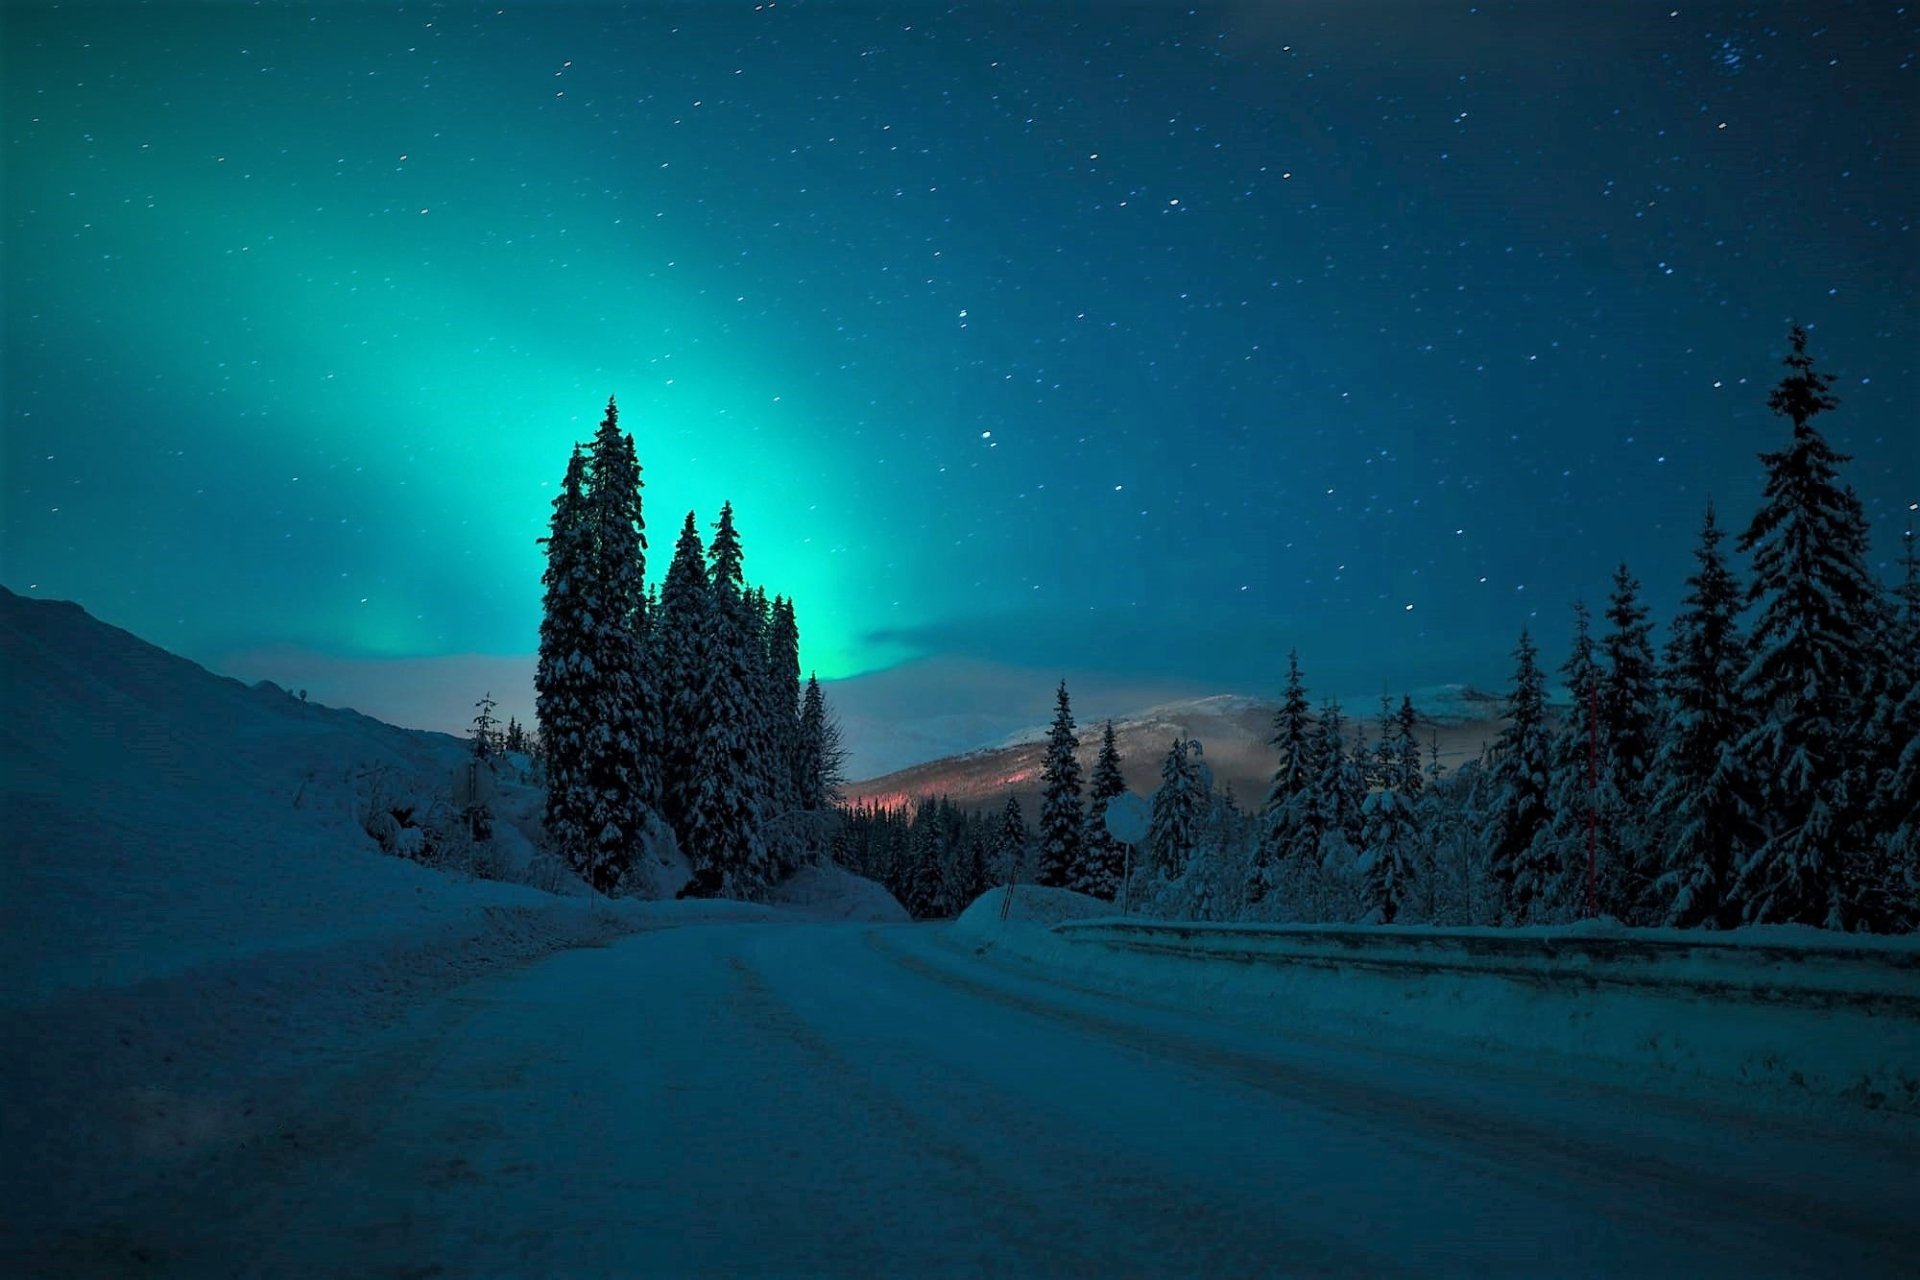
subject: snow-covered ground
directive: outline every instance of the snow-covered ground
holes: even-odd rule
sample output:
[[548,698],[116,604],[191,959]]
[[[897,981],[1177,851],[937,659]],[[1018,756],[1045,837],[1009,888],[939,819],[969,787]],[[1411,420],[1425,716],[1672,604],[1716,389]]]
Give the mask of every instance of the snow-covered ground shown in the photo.
[[1115,918],[1110,904],[1062,891],[1024,888],[1003,921],[1004,890],[988,891],[965,911],[951,930],[956,945],[1032,974],[1094,990],[1119,992],[1281,1034],[1304,1028],[1339,1031],[1359,1026],[1377,1040],[1449,1052],[1459,1061],[1523,1053],[1551,1071],[1593,1079],[1634,1079],[1649,1087],[1708,1096],[1733,1086],[1747,1091],[1749,1104],[1794,1108],[1869,1108],[1920,1116],[1920,938],[1868,937],[1770,925],[1714,934],[1624,929],[1605,922],[1526,930],[1179,924]]
[[66,1229],[36,1232],[27,1264],[50,1274],[567,1276],[1080,1275],[1862,1276],[1907,1274],[1920,1242],[1920,1169],[1911,1143],[1550,1074],[1499,1056],[1465,1064],[1349,1034],[1275,1034],[1010,972],[946,945],[941,926],[779,925],[658,930],[555,956],[421,1004],[319,1074],[296,1106]]

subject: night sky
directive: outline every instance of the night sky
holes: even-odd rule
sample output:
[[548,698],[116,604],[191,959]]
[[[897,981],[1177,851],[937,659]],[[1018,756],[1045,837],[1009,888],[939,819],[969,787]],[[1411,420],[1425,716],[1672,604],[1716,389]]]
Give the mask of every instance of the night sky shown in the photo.
[[1623,557],[1663,618],[1677,601],[1704,502],[1743,528],[1761,485],[1755,454],[1784,436],[1764,407],[1791,320],[1807,324],[1843,405],[1822,421],[1851,464],[1887,577],[1920,482],[1920,9],[1906,4],[1268,3],[1229,6],[827,4],[447,7],[7,4],[4,11],[4,552],[0,580],[18,592],[65,599],[223,672],[273,679],[410,724],[462,724],[482,685],[526,715],[548,506],[572,442],[589,437],[611,392],[639,446],[657,579],[684,511],[736,503],[751,579],[797,598],[807,665],[843,684],[866,733],[947,707],[1039,723],[1059,673],[1085,684],[1090,715],[1155,691],[1272,693],[1296,644],[1317,695],[1504,680],[1516,631],[1531,621],[1557,664],[1575,595],[1598,603]]

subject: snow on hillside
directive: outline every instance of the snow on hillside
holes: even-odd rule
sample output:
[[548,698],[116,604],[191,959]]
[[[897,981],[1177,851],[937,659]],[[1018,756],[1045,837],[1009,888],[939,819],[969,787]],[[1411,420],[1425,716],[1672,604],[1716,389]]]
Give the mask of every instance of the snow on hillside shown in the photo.
[[[0,589],[0,734],[5,734],[5,898],[0,907],[0,970],[8,974],[0,1005],[31,1005],[71,991],[130,984],[265,951],[424,929],[491,908],[529,908],[552,903],[551,895],[504,883],[466,882],[383,852],[368,831],[367,815],[381,808],[413,811],[407,821],[424,821],[434,806],[451,806],[452,771],[464,765],[468,748],[457,739],[396,728],[354,713],[309,704],[267,683],[247,688],[99,622],[73,604],[33,601]],[[501,857],[527,859],[529,842],[510,820],[500,823]]]
[[[493,841],[467,848],[446,835],[463,827],[450,810],[455,771],[465,772],[468,744],[304,702],[271,685],[245,686],[156,648],[65,603],[29,600],[0,588],[0,976],[0,1041],[29,1050],[0,1055],[0,1149],[8,1152],[7,1211],[0,1215],[0,1257],[10,1224],[89,1220],[132,1190],[183,1176],[245,1145],[268,1140],[289,1117],[314,1104],[315,1080],[371,1051],[427,997],[561,948],[600,944],[637,929],[692,922],[777,919],[773,908],[726,902],[607,902],[534,853],[538,792],[501,773]],[[416,848],[432,829],[452,852],[443,870],[385,852],[370,827],[396,848]],[[473,877],[472,870],[536,876],[557,892]],[[684,864],[652,869],[667,891],[684,879]]]

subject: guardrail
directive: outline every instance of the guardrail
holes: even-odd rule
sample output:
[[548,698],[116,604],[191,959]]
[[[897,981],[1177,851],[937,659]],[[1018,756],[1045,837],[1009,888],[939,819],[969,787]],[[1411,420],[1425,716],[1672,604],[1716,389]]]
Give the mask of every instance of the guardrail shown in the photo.
[[1066,942],[1128,951],[1263,965],[1363,969],[1412,977],[1435,974],[1481,975],[1552,988],[1630,988],[1758,1003],[1837,1008],[1920,1021],[1920,939],[1783,941],[1706,933],[1697,937],[1669,930],[1626,931],[1446,929],[1304,925],[1261,926],[1096,920],[1059,923],[1053,931]]

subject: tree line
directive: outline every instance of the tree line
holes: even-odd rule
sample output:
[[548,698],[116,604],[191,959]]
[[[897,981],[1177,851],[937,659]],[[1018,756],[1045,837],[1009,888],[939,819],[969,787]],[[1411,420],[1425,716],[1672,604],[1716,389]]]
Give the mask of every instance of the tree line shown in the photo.
[[595,890],[613,894],[626,888],[644,854],[677,846],[691,865],[697,894],[754,898],[817,850],[831,812],[844,754],[816,678],[800,682],[799,633],[793,601],[745,582],[742,545],[731,503],[724,504],[706,547],[691,511],[686,516],[664,579],[657,589],[647,584],[641,471],[632,437],[620,429],[613,399],[592,442],[573,450],[551,516],[535,685],[538,735],[547,781],[544,821],[551,844]]
[[1029,839],[1036,843],[1030,878],[1173,918],[1535,925],[1603,915],[1630,925],[1723,928],[1750,923],[1791,923],[1846,930],[1902,931],[1920,927],[1920,566],[1910,522],[1899,584],[1887,590],[1869,570],[1866,517],[1816,419],[1839,404],[1797,326],[1769,407],[1791,425],[1784,445],[1759,455],[1767,477],[1761,504],[1734,545],[1752,565],[1743,584],[1713,506],[1706,507],[1682,604],[1658,655],[1639,583],[1623,563],[1613,575],[1599,635],[1587,605],[1573,603],[1563,709],[1552,715],[1537,642],[1521,631],[1500,734],[1475,760],[1447,773],[1409,698],[1383,699],[1374,726],[1349,721],[1337,699],[1313,708],[1297,653],[1291,653],[1270,741],[1278,756],[1265,800],[1252,812],[1215,790],[1198,742],[1176,737],[1164,758],[1141,856],[1123,887],[1121,850],[1104,829],[1105,806],[1122,790],[1110,723],[1083,799],[1074,724],[1064,681],[1046,751],[1038,832],[1029,836],[1013,801],[997,827],[983,815],[962,820],[943,802],[924,802],[916,814],[855,813],[859,864],[925,915],[961,909],[977,862],[1001,878],[1022,874]]
[[1728,557],[1714,507],[1706,507],[1684,600],[1658,657],[1637,581],[1623,563],[1614,574],[1598,638],[1586,605],[1573,604],[1571,651],[1559,669],[1569,697],[1563,714],[1550,718],[1545,674],[1534,638],[1521,631],[1501,733],[1480,757],[1447,776],[1432,752],[1424,768],[1412,702],[1383,702],[1375,734],[1347,726],[1337,700],[1313,712],[1295,653],[1270,738],[1279,758],[1261,811],[1248,816],[1194,771],[1189,742],[1175,741],[1167,754],[1135,901],[1156,913],[1196,917],[1531,925],[1602,914],[1632,925],[1724,928],[1746,923],[1793,923],[1844,930],[1903,931],[1920,926],[1920,576],[1910,522],[1900,583],[1889,591],[1869,571],[1867,520],[1815,418],[1838,405],[1798,326],[1769,407],[1792,425],[1784,446],[1764,453],[1765,496],[1735,546],[1752,560],[1744,586]]

